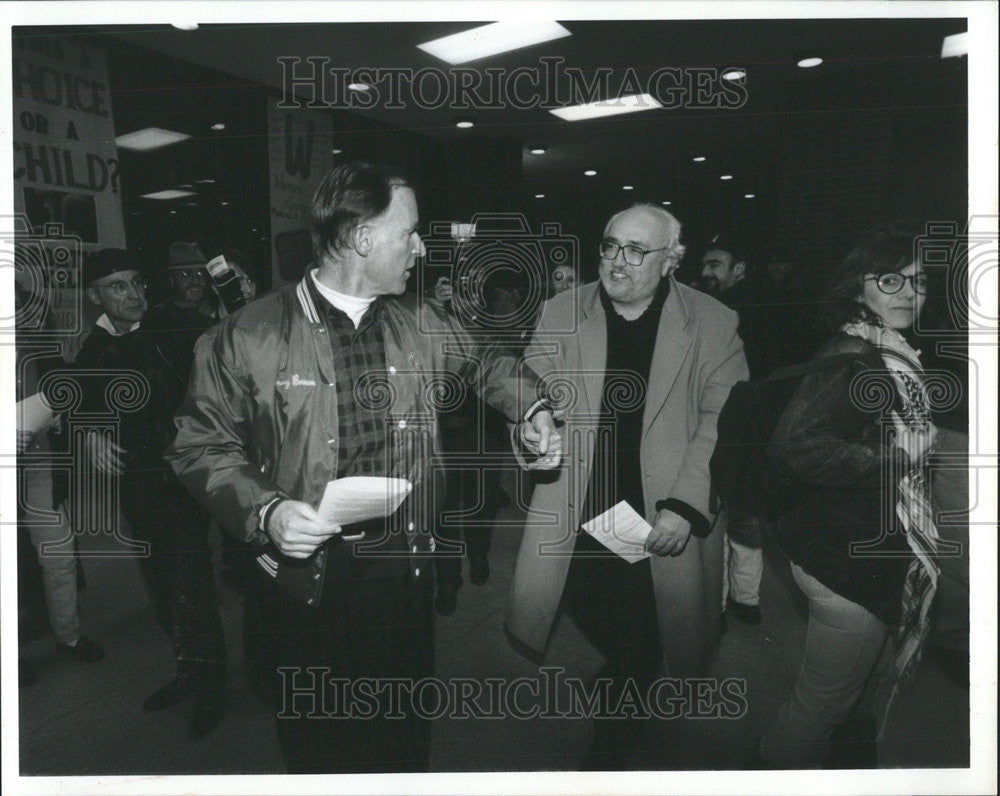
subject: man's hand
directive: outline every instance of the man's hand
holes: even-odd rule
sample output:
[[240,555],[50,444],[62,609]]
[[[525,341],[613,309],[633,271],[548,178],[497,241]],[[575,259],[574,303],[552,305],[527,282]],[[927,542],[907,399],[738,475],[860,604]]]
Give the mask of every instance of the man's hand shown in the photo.
[[666,509],[661,509],[657,514],[653,527],[646,540],[645,547],[651,553],[661,557],[666,555],[677,556],[683,552],[688,542],[691,532],[691,526],[689,522],[679,515]]
[[107,474],[120,475],[124,472],[124,465],[122,457],[127,451],[118,444],[94,431],[90,431],[85,438],[86,451],[90,462],[96,469]]
[[530,422],[523,422],[520,426],[520,437],[521,443],[527,450],[539,458],[527,465],[527,469],[537,469],[544,470],[556,468],[560,462],[562,451],[562,441],[551,412],[544,409],[535,413]]
[[320,521],[315,509],[307,503],[285,499],[274,508],[267,520],[267,534],[283,554],[292,558],[305,559],[312,555],[320,545],[332,537],[341,533],[341,526]]

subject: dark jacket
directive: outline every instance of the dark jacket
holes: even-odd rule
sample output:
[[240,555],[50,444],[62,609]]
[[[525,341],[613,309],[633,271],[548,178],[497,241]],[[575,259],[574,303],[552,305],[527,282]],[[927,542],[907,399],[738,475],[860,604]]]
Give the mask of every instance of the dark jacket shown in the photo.
[[[318,506],[327,482],[337,476],[339,431],[336,380],[327,330],[305,282],[272,292],[224,319],[198,341],[188,394],[176,418],[178,434],[166,457],[191,493],[205,504],[223,527],[239,539],[263,547],[270,541],[259,527],[259,510],[279,495]],[[413,493],[391,519],[407,539],[413,577],[427,576],[432,482],[437,474],[431,467],[437,432],[437,413],[464,391],[453,379],[460,378],[509,418],[516,418],[533,401],[535,379],[519,384],[516,359],[487,357],[449,316],[428,304],[420,309],[416,297],[383,298],[382,318],[387,382],[372,387],[386,399],[393,451],[404,446],[406,459],[413,459]],[[260,564],[284,589],[306,604],[318,605],[329,558],[326,546],[305,561],[287,558],[270,549]]]
[[791,560],[837,594],[859,604],[890,625],[897,621],[905,572],[911,560],[910,549],[895,513],[897,478],[906,472],[907,460],[904,452],[883,441],[883,416],[898,400],[894,386],[875,347],[862,339],[841,334],[820,349],[816,358],[854,352],[858,358],[806,375],[793,395],[772,437],[767,456],[777,470],[785,470],[814,491],[802,506],[778,520],[773,530],[779,546]]

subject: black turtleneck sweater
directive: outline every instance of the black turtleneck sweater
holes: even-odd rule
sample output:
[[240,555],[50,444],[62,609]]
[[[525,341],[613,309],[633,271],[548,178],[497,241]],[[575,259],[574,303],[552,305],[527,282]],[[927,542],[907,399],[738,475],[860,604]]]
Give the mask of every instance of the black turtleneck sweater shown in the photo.
[[[640,455],[643,419],[653,355],[663,308],[670,291],[670,279],[663,279],[647,309],[635,320],[627,320],[618,314],[603,286],[599,286],[599,296],[606,315],[607,341],[604,388],[602,392],[598,438],[596,442],[582,521],[588,521],[625,499],[640,516],[646,516]],[[707,531],[708,521],[697,510],[680,500],[668,499],[658,501],[658,508],[666,508],[686,518],[696,533]]]

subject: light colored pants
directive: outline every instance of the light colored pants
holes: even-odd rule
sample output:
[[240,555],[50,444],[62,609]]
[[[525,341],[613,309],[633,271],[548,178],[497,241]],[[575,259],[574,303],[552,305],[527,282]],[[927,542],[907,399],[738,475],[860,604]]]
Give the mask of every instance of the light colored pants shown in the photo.
[[763,552],[761,546],[753,547],[747,546],[735,541],[727,533],[723,550],[723,565],[724,569],[722,603],[722,609],[725,610],[728,596],[738,603],[753,606],[760,605],[760,587],[763,571]]
[[[70,646],[75,645],[79,638],[79,619],[77,597],[77,565],[72,541],[66,541],[72,535],[64,507],[59,507],[57,521],[40,513],[52,510],[52,471],[40,461],[38,467],[24,467],[19,470],[23,483],[24,504],[19,513],[19,521],[26,526],[41,567],[43,585],[50,623],[53,631],[59,641]],[[46,453],[50,449],[45,432],[39,434],[29,449],[30,453]],[[56,549],[43,552],[42,546],[47,544]]]
[[845,721],[856,708],[859,713],[876,713],[876,704],[892,664],[892,645],[888,627],[863,607],[836,594],[793,563],[791,568],[795,581],[808,599],[809,616],[803,663],[791,697],[780,708],[777,719],[763,736],[759,753],[768,764],[781,769],[814,768],[821,766],[830,752],[830,738],[834,729]]
[[[945,648],[963,652],[969,649],[969,506],[968,435],[939,427],[931,464],[932,499],[934,510],[942,514],[937,520],[937,528],[942,541],[942,554],[937,560],[940,571],[931,617],[932,622],[930,640]],[[953,544],[949,549],[944,546],[947,541]]]

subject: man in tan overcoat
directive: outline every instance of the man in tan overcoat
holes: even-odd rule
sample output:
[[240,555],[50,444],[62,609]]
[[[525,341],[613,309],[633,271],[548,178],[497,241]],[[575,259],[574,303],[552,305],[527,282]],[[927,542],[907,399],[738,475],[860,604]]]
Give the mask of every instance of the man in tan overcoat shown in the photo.
[[[544,652],[560,604],[608,662],[602,673],[612,680],[611,700],[636,687],[640,698],[664,666],[667,676],[681,678],[703,675],[718,633],[722,564],[722,532],[711,527],[709,460],[716,441],[716,419],[734,383],[749,376],[735,314],[713,298],[678,283],[673,276],[683,254],[678,220],[657,205],[636,205],[610,218],[600,245],[599,281],[559,294],[546,303],[526,356],[527,365],[544,380],[565,424],[561,431],[564,458],[559,470],[538,476],[515,569],[506,624],[514,638],[536,652]],[[644,546],[650,557],[628,564],[580,529],[580,525],[624,500],[653,526]],[[623,766],[639,729],[636,722],[597,721],[597,736],[583,767],[612,768]]]

